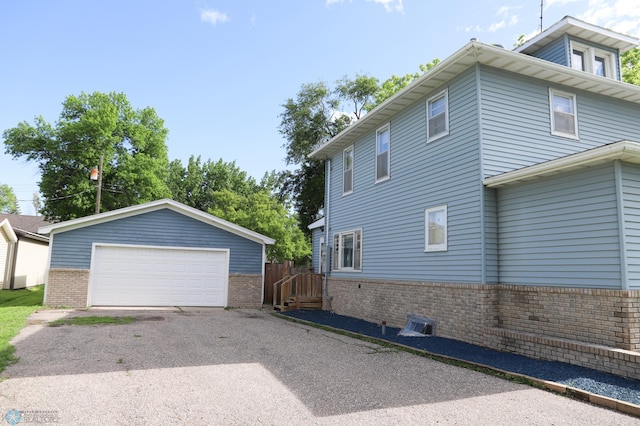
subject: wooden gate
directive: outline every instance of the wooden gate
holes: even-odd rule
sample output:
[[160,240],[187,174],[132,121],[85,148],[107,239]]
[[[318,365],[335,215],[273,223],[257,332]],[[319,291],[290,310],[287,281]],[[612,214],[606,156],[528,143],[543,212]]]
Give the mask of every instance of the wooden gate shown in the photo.
[[293,261],[286,261],[283,263],[266,263],[265,267],[264,290],[263,288],[264,296],[264,304],[271,304],[273,300],[273,284],[278,281],[282,279],[285,275],[290,273],[290,271],[293,267]]

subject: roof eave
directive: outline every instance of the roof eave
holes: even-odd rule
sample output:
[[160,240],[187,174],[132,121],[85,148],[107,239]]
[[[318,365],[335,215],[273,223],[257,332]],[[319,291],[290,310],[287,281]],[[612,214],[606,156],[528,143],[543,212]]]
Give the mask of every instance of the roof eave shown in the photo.
[[610,144],[545,162],[484,179],[483,183],[486,187],[493,188],[497,188],[515,184],[586,167],[590,167],[611,161],[618,160],[640,164],[640,143],[625,141],[620,141]]

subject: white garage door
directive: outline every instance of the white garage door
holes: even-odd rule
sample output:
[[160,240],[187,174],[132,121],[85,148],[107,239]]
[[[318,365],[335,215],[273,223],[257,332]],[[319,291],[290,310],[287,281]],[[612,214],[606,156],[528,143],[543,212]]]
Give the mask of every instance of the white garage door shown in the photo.
[[89,304],[96,306],[227,306],[227,299],[229,252],[225,250],[131,246],[96,245],[92,263]]

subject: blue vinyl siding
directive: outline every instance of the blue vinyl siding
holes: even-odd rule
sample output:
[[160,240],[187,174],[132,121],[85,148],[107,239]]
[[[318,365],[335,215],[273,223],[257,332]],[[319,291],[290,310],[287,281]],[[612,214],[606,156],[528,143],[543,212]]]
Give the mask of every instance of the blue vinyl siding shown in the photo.
[[568,37],[563,36],[537,51],[532,53],[531,56],[546,60],[561,65],[570,66],[568,57],[569,47]]
[[[426,99],[445,88],[440,88],[402,111],[390,120],[390,179],[375,184],[375,132],[371,132],[354,144],[354,192],[347,196],[342,196],[342,153],[333,157],[331,162],[330,213],[330,227],[327,231],[328,243],[332,245],[334,233],[362,228],[362,272],[330,272],[337,276],[402,280],[463,282],[478,282],[482,279],[480,194],[482,189],[480,176],[475,67],[449,84],[449,102],[450,134],[432,142],[426,143]],[[448,251],[425,253],[424,208],[448,205]]]
[[485,210],[484,214],[485,228],[485,284],[497,284],[499,280],[498,265],[498,227],[496,189],[490,188],[484,188],[484,200]]
[[90,269],[92,242],[120,244],[161,246],[218,248],[230,248],[230,273],[262,274],[263,262],[263,249],[262,245],[226,231],[204,223],[168,209],[163,209],[55,234],[54,233],[51,256],[51,268],[71,268]]
[[321,254],[320,242],[323,237],[323,227],[319,228],[312,229],[312,265],[315,273],[319,273],[320,270]]
[[629,135],[640,135],[640,105],[617,100],[561,86],[553,86],[553,88],[576,94],[577,106],[579,140],[550,135],[549,86],[546,82],[523,78],[519,76],[492,68],[481,67],[481,83],[482,109],[481,113],[483,142],[484,178],[568,155],[625,139],[629,139]]
[[620,249],[614,169],[612,163],[605,165],[498,189],[499,263],[501,283],[516,284],[619,289],[621,285]]
[[622,193],[624,213],[624,230],[626,247],[627,267],[627,281],[629,289],[640,289],[640,166],[634,164],[622,163]]

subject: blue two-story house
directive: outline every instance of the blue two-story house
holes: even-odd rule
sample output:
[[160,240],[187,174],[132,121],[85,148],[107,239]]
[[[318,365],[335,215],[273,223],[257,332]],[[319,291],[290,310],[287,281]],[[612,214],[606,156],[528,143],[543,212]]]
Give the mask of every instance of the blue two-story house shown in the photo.
[[640,87],[621,82],[620,54],[638,45],[638,39],[567,17],[513,51],[474,40],[312,153],[313,158],[326,160],[325,218],[314,225],[315,264],[325,272],[325,308],[339,313],[398,326],[403,325],[409,312],[435,319],[437,334],[485,346],[541,358],[561,360],[640,379]]

